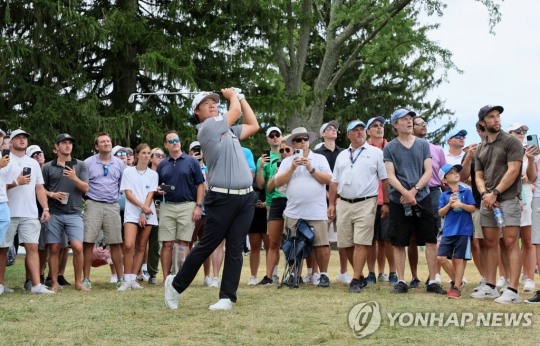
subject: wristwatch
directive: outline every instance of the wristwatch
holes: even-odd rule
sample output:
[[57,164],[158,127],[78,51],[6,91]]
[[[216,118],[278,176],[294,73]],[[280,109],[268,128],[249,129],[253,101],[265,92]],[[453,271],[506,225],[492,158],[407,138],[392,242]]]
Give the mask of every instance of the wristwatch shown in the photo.
[[501,194],[501,192],[499,190],[495,189],[494,188],[492,192],[495,196],[499,197]]
[[197,202],[196,207],[202,208],[202,204],[198,204]]
[[414,188],[418,191],[422,190],[421,189],[418,185],[415,185]]
[[313,174],[316,170],[317,169],[313,168],[308,172],[311,174]]

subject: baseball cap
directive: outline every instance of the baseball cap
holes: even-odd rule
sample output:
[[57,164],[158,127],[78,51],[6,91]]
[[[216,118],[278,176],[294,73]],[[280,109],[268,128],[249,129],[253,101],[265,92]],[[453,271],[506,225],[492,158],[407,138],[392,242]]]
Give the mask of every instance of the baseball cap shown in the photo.
[[214,99],[213,100],[217,103],[219,103],[219,95],[215,93],[209,92],[202,92],[198,94],[197,94],[194,99],[192,103],[192,111],[196,109],[202,101],[203,101],[208,98]]
[[399,109],[395,111],[394,112],[391,117],[391,123],[394,123],[399,119],[409,114],[413,117],[417,116],[416,115],[416,113],[412,111],[410,111],[406,109]]
[[0,129],[0,134],[3,138],[4,137],[7,135],[6,132]]
[[41,153],[43,152],[39,146],[37,145],[30,145],[26,150],[26,156],[31,157],[33,155],[37,153]]
[[75,142],[75,139],[70,135],[66,133],[62,133],[57,136],[55,142],[57,144],[62,141],[68,139],[72,141],[73,142]]
[[114,147],[113,148],[110,155],[115,156],[117,152],[122,151],[127,153],[127,152],[126,148],[125,148],[121,146],[118,145]]
[[323,124],[321,127],[319,132],[321,137],[328,126],[334,126],[336,129],[337,131],[339,128],[339,123],[337,121],[333,120],[332,120],[328,122]]
[[507,130],[507,132],[515,131],[521,128],[526,131],[530,130],[529,129],[528,126],[524,125],[520,123],[512,123]]
[[482,107],[479,112],[478,115],[479,120],[483,120],[483,119],[490,111],[494,110],[498,110],[501,115],[505,109],[501,106],[497,106],[487,105],[483,107]]
[[455,168],[458,171],[456,172],[460,172],[463,168],[462,166],[458,164],[454,165],[450,164],[444,164],[439,170],[439,177],[442,181],[443,180],[451,169]]
[[446,140],[448,140],[456,136],[456,135],[467,136],[468,132],[465,130],[463,129],[456,132],[451,133],[447,136]]
[[371,125],[374,121],[380,121],[383,126],[386,120],[384,117],[380,116],[376,116],[369,119],[367,123],[367,129],[369,129]]
[[189,147],[189,151],[191,151],[194,149],[192,148],[198,147],[200,148],[201,147],[200,142],[196,141],[195,141],[191,143],[190,143]]
[[22,134],[26,135],[26,137],[30,137],[30,134],[29,134],[25,131],[21,129],[18,129],[14,131],[10,134],[10,140],[11,140],[15,137]]
[[363,126],[361,127],[366,128],[366,126],[362,121],[358,120],[353,120],[355,121],[350,122],[347,127],[347,132],[357,127],[358,126]]
[[273,126],[269,128],[266,131],[266,137],[268,137],[269,136],[271,132],[275,131],[279,133],[281,136],[282,134],[282,133],[280,129],[277,127]]

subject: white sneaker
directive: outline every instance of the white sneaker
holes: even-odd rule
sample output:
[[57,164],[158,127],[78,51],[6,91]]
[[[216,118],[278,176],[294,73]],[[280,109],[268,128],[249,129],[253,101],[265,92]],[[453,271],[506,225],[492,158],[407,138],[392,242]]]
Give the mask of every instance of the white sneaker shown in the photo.
[[378,276],[377,280],[380,282],[389,282],[389,276],[384,273],[380,273]]
[[126,291],[131,289],[131,281],[123,281],[121,285],[117,289],[117,291]]
[[204,286],[209,287],[210,287],[210,286],[212,282],[212,278],[208,275],[206,276],[205,276],[203,281],[204,285]]
[[468,281],[465,276],[463,276],[462,281],[462,285],[464,285],[468,283]]
[[336,277],[336,281],[341,283],[350,284],[351,280],[350,276],[348,272],[344,272],[346,273],[339,273]]
[[508,289],[506,289],[499,298],[495,299],[494,302],[502,304],[508,304],[517,303],[521,302],[521,299],[519,295]]
[[312,276],[312,284],[318,286],[320,281],[320,274],[318,273],[313,273]]
[[527,278],[524,280],[523,287],[523,291],[526,292],[534,291],[536,289],[535,282],[534,280]]
[[6,286],[3,286],[3,292],[6,293],[13,293],[14,291],[14,290]]
[[211,279],[211,283],[210,283],[209,287],[215,288],[219,288],[220,286],[220,279],[217,277],[215,277]]
[[476,292],[480,290],[484,285],[485,287],[486,281],[486,279],[482,277],[478,286],[473,289],[474,292]]
[[305,283],[311,283],[312,281],[312,274],[306,274],[308,275],[304,276],[303,281]]
[[2,285],[0,285],[0,295],[4,293],[4,286]]
[[438,283],[440,286],[442,282],[442,278],[440,274],[438,272],[435,276],[435,280],[437,284]]
[[509,286],[509,280],[505,280],[504,284],[499,288],[499,292],[501,292],[501,293],[505,291]]
[[471,298],[484,299],[491,299],[499,297],[499,294],[496,288],[492,288],[487,285],[484,285],[483,287],[478,290],[478,291],[471,294],[470,296]]
[[248,282],[248,285],[257,285],[258,283],[258,281],[256,277],[255,276],[251,276]]
[[118,278],[116,274],[113,275],[112,274],[109,282],[115,284],[118,282]]
[[168,275],[166,279],[164,284],[165,292],[164,297],[165,295],[165,304],[167,308],[172,309],[178,309],[180,294],[176,291],[172,285],[173,279],[174,281],[174,276],[172,275]]
[[55,292],[51,290],[47,289],[47,287],[41,284],[36,285],[38,286],[33,286],[31,289],[31,293],[34,294],[54,294]]
[[138,283],[139,282],[134,281],[130,281],[130,288],[133,289],[142,289],[145,288]]
[[496,283],[496,287],[499,288],[503,287],[505,285],[506,281],[506,279],[502,276],[500,277],[499,277]]
[[232,310],[232,303],[230,299],[219,299],[218,302],[210,306],[209,309],[211,311]]

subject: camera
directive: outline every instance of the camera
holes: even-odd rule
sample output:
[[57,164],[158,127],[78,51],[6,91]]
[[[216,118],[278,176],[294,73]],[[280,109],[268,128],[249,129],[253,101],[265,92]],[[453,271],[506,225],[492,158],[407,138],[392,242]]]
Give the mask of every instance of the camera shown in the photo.
[[161,185],[160,186],[161,190],[167,193],[171,193],[175,190],[175,186],[173,185],[169,185],[163,184]]

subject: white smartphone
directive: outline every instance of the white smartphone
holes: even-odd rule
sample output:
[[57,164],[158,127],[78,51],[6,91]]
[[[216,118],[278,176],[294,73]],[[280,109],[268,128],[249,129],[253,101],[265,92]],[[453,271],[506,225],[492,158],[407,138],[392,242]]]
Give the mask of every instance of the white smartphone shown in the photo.
[[530,134],[532,135],[527,135],[527,142],[528,146],[534,146],[538,147],[539,145],[538,140],[538,136],[535,134]]
[[295,155],[301,157],[302,155],[302,150],[300,149],[295,149]]

